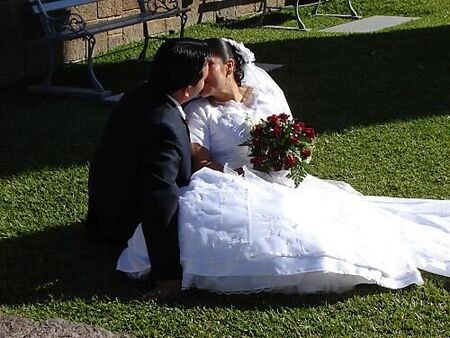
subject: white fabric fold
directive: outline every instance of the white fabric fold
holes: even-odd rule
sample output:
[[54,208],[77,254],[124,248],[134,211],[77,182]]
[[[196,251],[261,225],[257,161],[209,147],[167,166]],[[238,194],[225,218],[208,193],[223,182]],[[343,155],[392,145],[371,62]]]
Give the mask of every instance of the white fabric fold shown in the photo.
[[[249,135],[249,120],[254,122],[273,114],[290,113],[284,94],[268,75],[253,65],[246,73],[243,83],[257,88],[252,105],[248,106],[235,102],[219,103],[212,100],[198,99],[185,108],[193,142],[198,143],[211,151],[211,160],[226,166],[225,174],[205,168],[194,174],[190,184],[181,190],[179,214],[179,236],[184,289],[197,288],[223,293],[246,293],[266,291],[290,293],[340,292],[346,291],[361,283],[375,284],[394,289],[423,283],[419,269],[450,277],[450,201],[364,196],[344,182],[324,180],[308,175],[296,189],[283,175],[269,177],[244,167],[245,177],[239,176],[232,170],[248,162],[246,150],[239,147]],[[119,259],[117,269],[135,276],[149,271],[150,265],[142,230],[139,226]]]

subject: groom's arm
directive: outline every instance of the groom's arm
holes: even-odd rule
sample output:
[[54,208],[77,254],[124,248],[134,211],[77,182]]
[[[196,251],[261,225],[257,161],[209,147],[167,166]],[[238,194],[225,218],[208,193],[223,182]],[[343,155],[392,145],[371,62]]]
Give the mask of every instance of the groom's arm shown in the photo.
[[175,133],[165,126],[159,125],[153,127],[147,132],[152,134],[147,138],[146,143],[141,151],[140,183],[144,203],[151,203],[149,208],[149,204],[143,205],[143,209],[144,215],[151,214],[159,219],[162,224],[168,224],[177,210],[178,204],[179,190],[176,182],[178,176],[181,157],[180,150],[180,145]]
[[142,157],[139,180],[141,195],[142,226],[155,278],[160,279],[175,279],[181,277],[181,269],[179,263],[178,230],[177,217],[179,190],[176,182],[178,177],[181,158],[180,143],[176,133],[170,126],[159,124],[150,126],[146,131],[147,138],[141,151]]
[[193,171],[197,171],[204,167],[207,167],[211,169],[223,172],[224,167],[220,164],[216,162],[211,161],[211,156],[209,150],[206,148],[197,143],[192,143],[191,148],[192,146],[193,162]]
[[[208,167],[208,168],[222,172],[224,172],[224,166],[219,163],[211,161],[211,156],[209,150],[197,143],[192,143],[191,148],[192,146],[193,159],[194,163],[193,164],[193,171],[197,171],[204,167]],[[233,170],[239,175],[243,176],[244,174],[243,168],[237,168]]]

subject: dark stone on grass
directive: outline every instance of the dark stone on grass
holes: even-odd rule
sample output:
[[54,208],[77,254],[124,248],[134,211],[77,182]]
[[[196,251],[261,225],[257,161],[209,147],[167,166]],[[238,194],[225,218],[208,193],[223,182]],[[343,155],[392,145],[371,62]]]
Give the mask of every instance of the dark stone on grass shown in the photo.
[[27,336],[31,332],[39,327],[39,324],[31,320],[23,318],[18,316],[1,314],[0,312],[0,338],[21,338]]
[[0,314],[0,338],[58,338],[62,337],[67,338],[131,338],[131,336],[120,334],[115,334],[104,329],[81,323],[76,323],[61,319],[51,319],[41,324],[31,320],[17,316]]

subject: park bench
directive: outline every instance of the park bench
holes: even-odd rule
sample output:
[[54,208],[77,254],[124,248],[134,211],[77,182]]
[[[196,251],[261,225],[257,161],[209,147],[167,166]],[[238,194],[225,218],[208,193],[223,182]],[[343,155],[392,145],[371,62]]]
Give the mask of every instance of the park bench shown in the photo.
[[300,9],[306,7],[314,7],[312,11],[312,16],[331,16],[345,18],[358,19],[362,18],[357,13],[353,7],[351,0],[346,0],[347,4],[350,14],[326,14],[318,13],[319,7],[320,6],[332,0],[294,0],[294,5],[284,6],[274,6],[272,7],[267,5],[267,0],[261,0],[261,8],[262,14],[260,18],[260,24],[262,27],[263,23],[265,14],[269,11],[282,9],[293,8],[295,11],[297,23],[297,27],[273,26],[263,26],[270,28],[292,29],[301,30],[308,30],[305,25],[301,18],[300,13]]
[[[43,85],[33,86],[33,90],[44,92],[94,96],[103,98],[112,94],[106,90],[95,75],[92,62],[93,53],[96,42],[95,35],[101,33],[138,24],[143,24],[144,45],[138,59],[145,58],[149,40],[148,21],[176,17],[180,17],[180,36],[183,37],[188,8],[182,8],[181,0],[135,0],[140,8],[138,13],[98,22],[87,22],[79,13],[72,13],[71,8],[97,2],[97,0],[30,0],[33,12],[40,17],[47,44],[49,65],[46,78]],[[51,86],[55,67],[55,46],[58,42],[82,38],[85,42],[86,59],[89,76],[93,89]]]

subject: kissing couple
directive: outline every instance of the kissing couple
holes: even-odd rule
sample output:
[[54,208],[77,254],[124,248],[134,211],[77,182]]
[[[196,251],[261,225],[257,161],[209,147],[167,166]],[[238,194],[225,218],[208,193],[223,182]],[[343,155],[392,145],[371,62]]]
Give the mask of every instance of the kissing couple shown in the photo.
[[164,297],[191,287],[222,293],[280,292],[291,293],[344,292],[359,284],[377,284],[383,287],[396,289],[423,282],[419,269],[450,277],[450,200],[409,199],[363,195],[344,182],[326,180],[307,175],[297,188],[288,180],[271,180],[252,169],[247,154],[240,145],[248,138],[253,124],[274,114],[292,115],[283,91],[264,70],[255,65],[255,55],[242,44],[229,39],[214,38],[203,41],[192,39],[171,39],[163,43],[156,53],[149,81],[126,93],[112,113],[106,126],[101,144],[91,164],[89,174],[89,205],[86,230],[97,237],[123,246],[116,268],[134,278],[143,278],[150,273],[155,281],[155,287],[147,296]]

